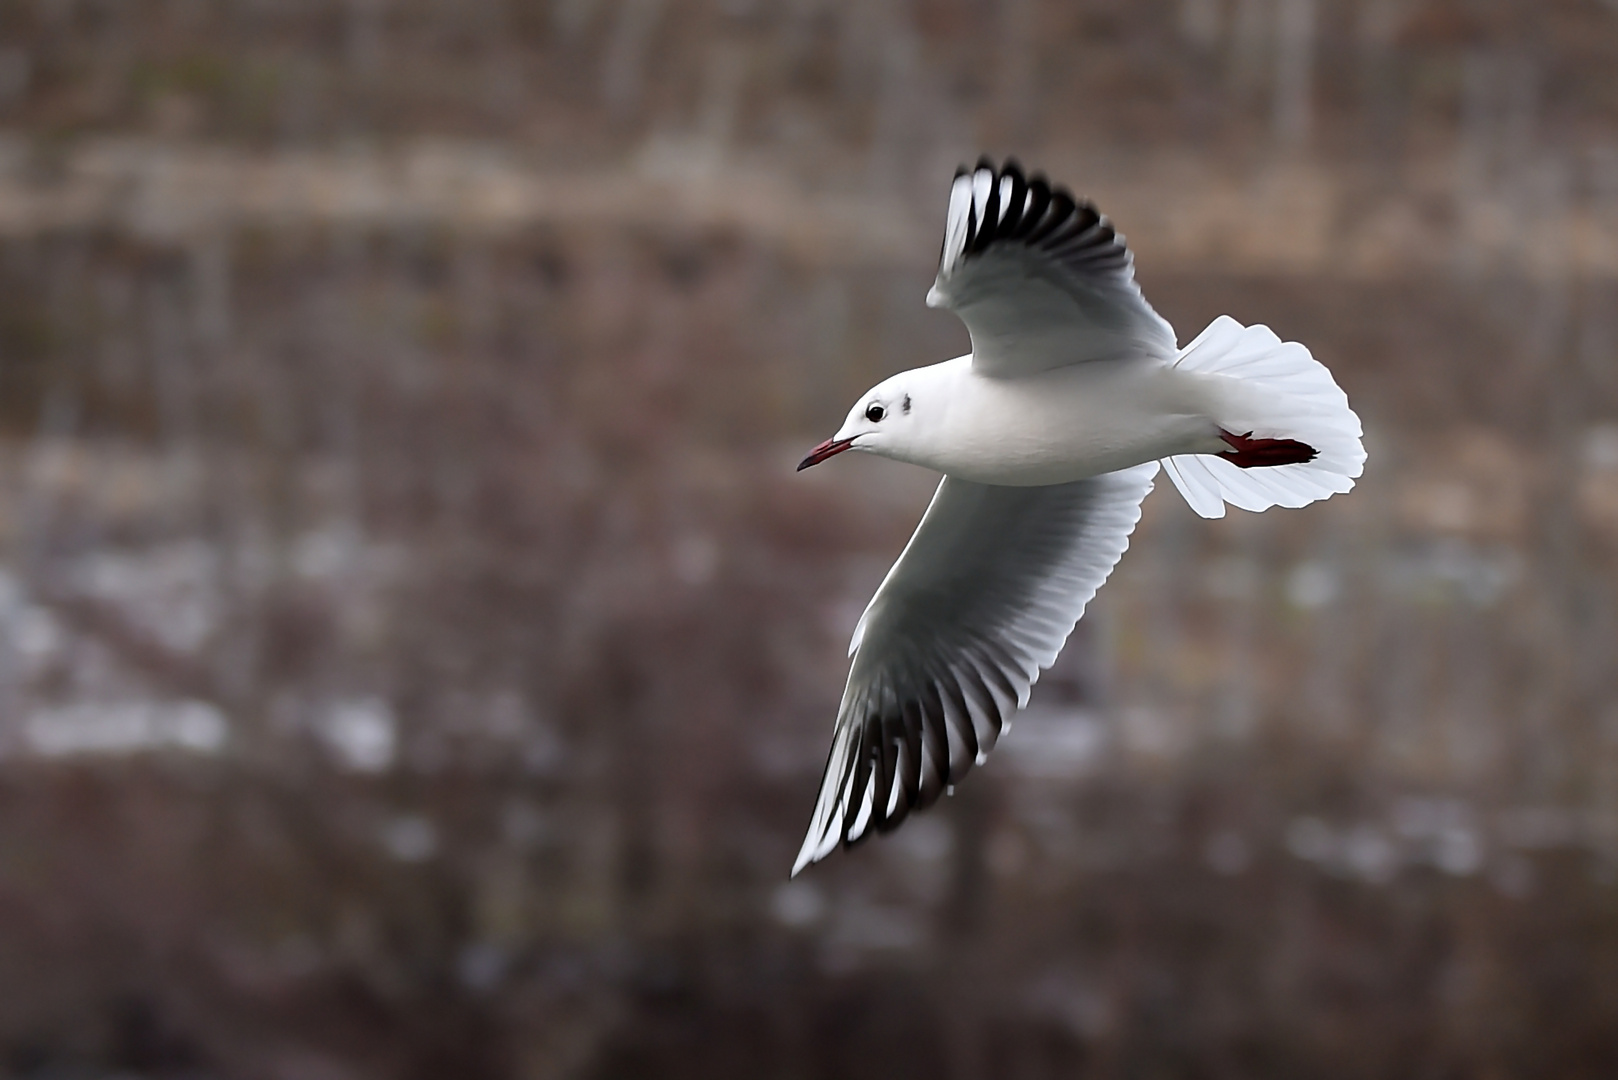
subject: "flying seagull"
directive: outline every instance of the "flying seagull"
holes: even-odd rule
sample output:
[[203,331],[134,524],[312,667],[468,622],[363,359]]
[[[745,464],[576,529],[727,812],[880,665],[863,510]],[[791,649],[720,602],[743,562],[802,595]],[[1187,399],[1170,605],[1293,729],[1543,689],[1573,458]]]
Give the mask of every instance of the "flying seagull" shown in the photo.
[[1227,503],[1250,511],[1301,506],[1351,489],[1365,462],[1360,421],[1330,374],[1302,345],[1222,315],[1181,350],[1172,327],[1145,301],[1133,277],[1133,257],[1109,221],[1089,203],[1008,161],[998,168],[987,159],[959,171],[951,189],[941,261],[927,304],[953,310],[970,330],[971,354],[895,375],[862,395],[837,433],[805,456],[799,470],[854,449],[934,469],[944,476],[917,529],[858,621],[850,647],[852,661],[816,806],[793,875],[838,848],[893,829],[982,763],[1123,553],[1160,466],[1197,514],[1222,518]]

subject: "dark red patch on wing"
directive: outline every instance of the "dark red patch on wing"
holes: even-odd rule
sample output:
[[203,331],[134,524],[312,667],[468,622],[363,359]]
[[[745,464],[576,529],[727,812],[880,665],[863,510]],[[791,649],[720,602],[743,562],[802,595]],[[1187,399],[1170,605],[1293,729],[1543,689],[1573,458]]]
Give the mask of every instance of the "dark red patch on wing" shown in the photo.
[[1233,448],[1218,455],[1243,468],[1248,468],[1303,463],[1313,460],[1319,454],[1316,449],[1304,443],[1289,439],[1253,439],[1250,432],[1243,436],[1221,431],[1221,439]]

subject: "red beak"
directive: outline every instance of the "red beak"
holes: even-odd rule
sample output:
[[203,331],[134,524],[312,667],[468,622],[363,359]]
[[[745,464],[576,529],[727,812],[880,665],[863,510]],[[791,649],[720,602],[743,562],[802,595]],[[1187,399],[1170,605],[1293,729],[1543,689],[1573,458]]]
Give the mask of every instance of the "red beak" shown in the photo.
[[797,466],[797,471],[803,470],[851,448],[855,440],[851,439],[838,440],[830,439],[813,448],[810,452]]

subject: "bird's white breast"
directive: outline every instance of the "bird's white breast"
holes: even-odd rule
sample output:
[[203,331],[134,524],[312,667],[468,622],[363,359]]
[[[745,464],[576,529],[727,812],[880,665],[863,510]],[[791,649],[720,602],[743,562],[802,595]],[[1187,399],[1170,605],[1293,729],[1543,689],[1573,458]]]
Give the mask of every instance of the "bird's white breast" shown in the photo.
[[931,424],[916,461],[948,474],[983,483],[1024,486],[1064,483],[1180,453],[1217,452],[1223,449],[1206,378],[1184,374],[1155,359],[1092,361],[1016,378],[989,378],[973,371],[967,358],[948,364],[950,388],[937,423]]

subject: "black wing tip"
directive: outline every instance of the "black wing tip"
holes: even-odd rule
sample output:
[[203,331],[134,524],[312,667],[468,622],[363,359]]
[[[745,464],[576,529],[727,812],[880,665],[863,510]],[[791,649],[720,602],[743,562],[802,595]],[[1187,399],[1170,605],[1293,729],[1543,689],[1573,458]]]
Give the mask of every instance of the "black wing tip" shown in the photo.
[[[1053,249],[1077,243],[1083,252],[1065,252],[1098,269],[1128,256],[1114,229],[1092,200],[1076,196],[1066,186],[1051,183],[1042,171],[1025,172],[1017,158],[1008,156],[998,164],[986,153],[973,165],[962,164],[956,170],[955,181],[971,176],[975,189],[982,175],[988,191],[980,208],[976,191],[965,196],[971,200],[964,237],[953,253],[948,246],[941,253],[941,270],[947,274],[959,264],[1000,241],[1014,241],[1030,247]],[[1012,184],[1003,201],[1001,190],[1008,179]]]
[[1030,188],[1043,187],[1055,195],[1060,195],[1073,202],[1075,206],[1094,209],[1093,201],[1077,196],[1064,185],[1053,183],[1041,169],[1025,170],[1017,157],[1008,155],[998,165],[993,158],[984,153],[974,165],[960,164],[955,170],[954,179],[983,172],[989,172],[991,181],[997,184],[1001,179],[1012,178],[1021,181]]
[[[865,717],[856,752],[848,767],[850,797],[835,828],[840,832],[838,847],[847,851],[877,836],[894,832],[912,815],[926,811],[964,779],[991,752],[1016,705],[1001,702],[988,683],[992,678],[1009,703],[1017,701],[1017,692],[1004,672],[994,669],[992,676],[966,680],[930,681],[912,712],[869,712]],[[872,807],[857,835],[853,830],[863,811],[865,787],[872,787]],[[932,742],[932,777],[923,765],[921,744]],[[958,737],[961,752],[957,755],[950,747],[949,729]],[[954,706],[953,714],[942,705],[946,696]]]
[[998,163],[989,155],[983,153],[974,165],[961,164],[956,171],[956,177],[987,170],[997,179],[1003,176],[1023,176],[1022,166],[1016,157],[1008,156]]

